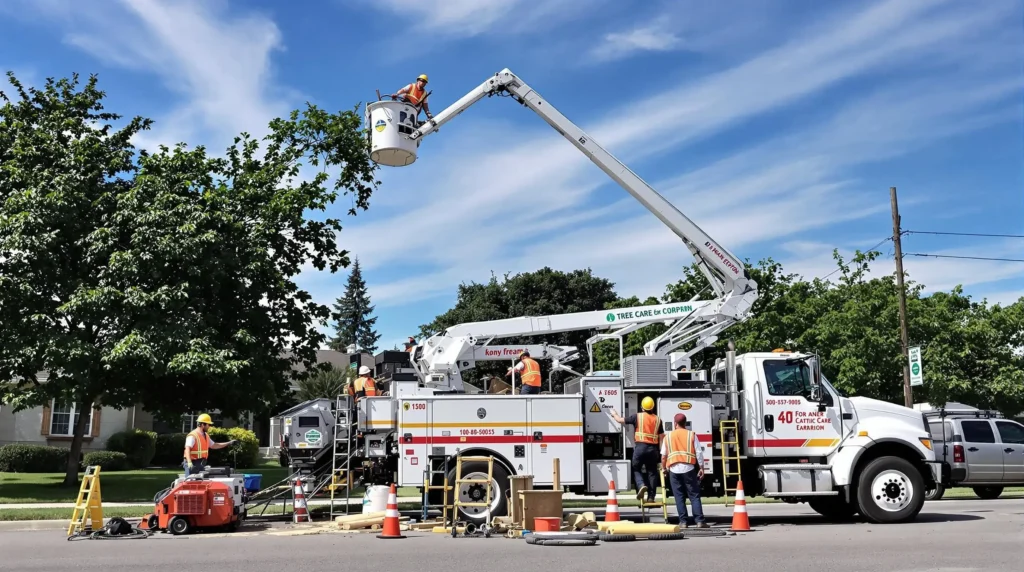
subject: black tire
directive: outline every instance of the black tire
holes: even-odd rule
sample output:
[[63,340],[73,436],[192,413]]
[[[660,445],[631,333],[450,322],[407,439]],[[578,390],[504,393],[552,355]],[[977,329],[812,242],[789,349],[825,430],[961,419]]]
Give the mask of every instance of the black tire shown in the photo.
[[539,540],[597,540],[601,537],[598,532],[578,531],[567,531],[563,532],[534,532],[530,535]]
[[653,533],[648,535],[646,539],[655,541],[662,540],[680,540],[685,538],[686,534],[682,532],[673,532],[669,533]]
[[808,501],[810,508],[832,522],[850,521],[858,512],[857,508],[853,503],[847,502],[840,496],[814,498]]
[[[509,473],[500,462],[494,462],[492,468],[492,480],[496,485],[496,490],[492,490],[492,503],[491,518],[508,515],[508,497],[506,491],[510,485]],[[457,519],[479,526],[485,522],[487,518],[486,507],[459,507]],[[462,478],[467,479],[476,472],[481,476],[477,478],[486,478],[488,468],[487,463],[479,462],[470,462],[462,464]],[[465,502],[485,502],[486,491],[481,484],[471,484],[467,486],[473,496],[467,495],[459,500]],[[449,473],[448,478],[453,487],[457,486],[455,482],[456,476],[455,467]],[[459,491],[457,487],[454,492],[458,495]],[[479,499],[474,497],[479,494]]]
[[545,546],[591,546],[596,545],[597,541],[595,540],[568,539],[562,540],[554,540],[550,539],[548,540],[538,540],[533,544]]
[[151,532],[157,530],[159,524],[159,520],[157,515],[154,514],[149,516],[147,523],[148,528]]
[[191,528],[190,524],[186,518],[179,516],[175,516],[168,522],[168,530],[174,535],[181,535],[190,533]]
[[938,483],[935,488],[931,490],[926,494],[925,498],[930,501],[935,500],[940,500],[944,495],[945,487]]
[[689,537],[707,537],[724,536],[727,534],[727,530],[713,528],[692,528],[687,530],[684,534]]
[[870,461],[860,474],[857,486],[857,501],[862,515],[870,522],[879,524],[907,522],[914,519],[924,505],[926,491],[923,479],[918,469],[910,462],[899,457],[885,456]]
[[989,486],[983,486],[979,487],[973,487],[975,494],[980,498],[986,500],[993,500],[998,498],[1003,493],[1003,487]]
[[603,542],[628,542],[637,540],[635,534],[601,534],[598,539]]

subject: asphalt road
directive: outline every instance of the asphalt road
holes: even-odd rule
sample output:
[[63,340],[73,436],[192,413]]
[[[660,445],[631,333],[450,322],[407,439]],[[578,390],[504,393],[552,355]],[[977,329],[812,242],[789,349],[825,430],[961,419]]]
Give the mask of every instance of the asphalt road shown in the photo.
[[[68,542],[61,531],[0,532],[1,569],[21,572],[62,570],[176,572],[199,569],[262,572],[335,570],[340,568],[371,572],[421,571],[548,570],[624,571],[650,567],[704,570],[741,570],[755,565],[759,570],[858,571],[976,570],[1020,572],[1024,567],[1024,500],[966,500],[927,502],[918,522],[900,525],[826,524],[804,505],[749,505],[754,531],[726,537],[657,542],[603,543],[588,547],[554,547],[527,545],[524,541],[501,538],[455,538],[428,532],[405,532],[407,539],[383,541],[368,533],[283,536],[292,526],[229,535],[201,535],[178,537],[162,534],[142,540]],[[708,507],[714,523],[725,525],[729,521],[730,508]],[[623,518],[636,517],[634,510],[623,510]]]

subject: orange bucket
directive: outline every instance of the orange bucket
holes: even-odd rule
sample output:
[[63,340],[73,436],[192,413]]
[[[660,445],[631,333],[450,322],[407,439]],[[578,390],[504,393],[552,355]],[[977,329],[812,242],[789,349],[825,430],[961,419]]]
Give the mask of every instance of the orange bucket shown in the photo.
[[534,529],[537,532],[544,532],[559,531],[561,525],[562,519],[558,517],[534,517],[535,524]]

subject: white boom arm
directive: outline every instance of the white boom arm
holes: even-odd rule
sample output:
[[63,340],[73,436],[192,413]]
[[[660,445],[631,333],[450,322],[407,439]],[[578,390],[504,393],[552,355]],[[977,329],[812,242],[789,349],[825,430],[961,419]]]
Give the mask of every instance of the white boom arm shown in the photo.
[[[526,317],[459,325],[425,341],[415,354],[414,367],[433,382],[461,392],[462,384],[455,361],[467,345],[476,345],[475,339],[508,337],[596,328],[620,327],[628,324],[617,317],[618,313],[636,315],[650,323],[665,321],[671,324],[669,331],[646,345],[645,352],[649,355],[664,355],[683,344],[696,339],[697,350],[715,341],[717,334],[735,322],[745,319],[758,295],[757,285],[749,276],[740,260],[718,243],[632,171],[541,97],[537,92],[506,68],[481,84],[408,135],[410,140],[417,140],[430,134],[483,98],[498,95],[509,95],[536,113],[642,204],[680,238],[695,258],[699,269],[708,280],[717,297],[714,301],[688,301],[689,311],[646,315],[645,312],[665,312],[665,306],[677,307],[681,305],[646,306],[621,310],[589,312],[545,317]],[[609,315],[616,315],[609,321],[604,318]]]

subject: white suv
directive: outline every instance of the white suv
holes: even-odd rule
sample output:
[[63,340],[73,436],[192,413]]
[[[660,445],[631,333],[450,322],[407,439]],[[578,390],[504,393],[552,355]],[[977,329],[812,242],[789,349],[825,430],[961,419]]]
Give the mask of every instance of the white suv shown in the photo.
[[962,486],[972,487],[977,496],[983,499],[994,499],[999,497],[1005,487],[1024,486],[1024,425],[1012,420],[1004,419],[998,412],[973,409],[938,409],[924,414],[928,421],[936,457],[942,461],[941,483],[925,497],[929,500],[937,500],[943,496],[945,488]]

